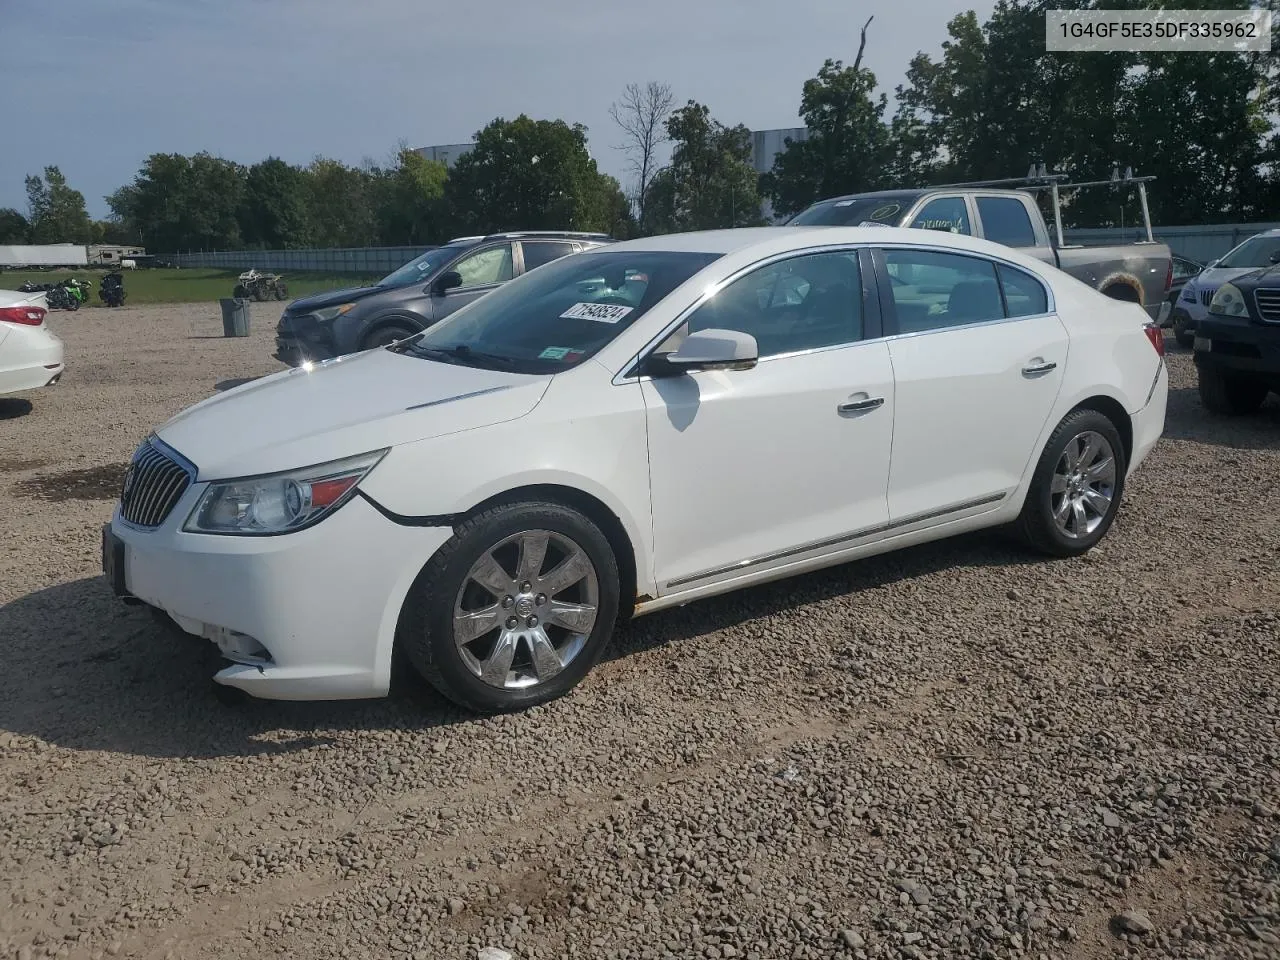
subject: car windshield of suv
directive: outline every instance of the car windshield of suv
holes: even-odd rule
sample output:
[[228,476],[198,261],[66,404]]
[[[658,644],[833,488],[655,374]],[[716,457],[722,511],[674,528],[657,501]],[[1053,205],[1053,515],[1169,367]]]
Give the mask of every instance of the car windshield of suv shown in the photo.
[[813,205],[795,216],[785,224],[798,226],[821,225],[856,226],[864,222],[881,223],[890,226],[894,226],[905,210],[915,198],[871,197],[867,198],[827,200]]
[[558,372],[579,364],[603,348],[679,285],[719,258],[719,254],[661,251],[611,251],[573,255],[547,264],[483,296],[419,336],[394,346],[392,350],[432,360],[533,374]]
[[436,271],[465,250],[469,248],[470,244],[450,244],[431,250],[408,262],[379,281],[377,287],[401,287],[425,281]]
[[1222,258],[1215,266],[1219,268],[1253,268],[1270,267],[1272,263],[1271,257],[1280,252],[1280,236],[1258,236],[1248,240]]

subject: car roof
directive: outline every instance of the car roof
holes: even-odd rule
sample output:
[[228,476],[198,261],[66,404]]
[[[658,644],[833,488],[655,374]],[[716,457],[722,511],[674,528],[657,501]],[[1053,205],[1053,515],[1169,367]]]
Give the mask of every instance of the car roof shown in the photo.
[[950,246],[1003,256],[1007,256],[1010,249],[978,238],[939,231],[928,231],[915,228],[842,226],[827,225],[799,226],[781,225],[668,234],[618,242],[587,253],[595,255],[623,250],[673,252],[692,252],[724,255],[755,246],[777,248],[781,250],[831,244],[884,243],[937,246]]

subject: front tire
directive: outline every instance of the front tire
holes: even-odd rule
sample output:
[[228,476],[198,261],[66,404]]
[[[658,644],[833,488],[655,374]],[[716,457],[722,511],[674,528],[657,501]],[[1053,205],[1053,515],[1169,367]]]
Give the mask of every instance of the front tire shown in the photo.
[[423,570],[411,590],[401,617],[397,641],[416,671],[450,701],[478,713],[513,712],[555,699],[571,691],[599,660],[611,636],[618,610],[620,587],[617,562],[607,539],[593,522],[572,509],[555,503],[536,502],[498,506],[458,525],[453,536]]
[[1245,376],[1235,376],[1213,369],[1207,369],[1201,366],[1198,370],[1198,390],[1202,403],[1211,413],[1230,416],[1246,415],[1257,411],[1265,400],[1269,391],[1267,384]]
[[363,349],[370,349],[387,346],[394,342],[413,336],[418,330],[404,324],[394,324],[382,327],[374,331],[365,338]]
[[241,299],[249,298],[249,290],[242,284],[238,284],[234,289],[233,294],[234,298]]
[[1068,414],[1053,432],[1036,466],[1026,500],[1015,527],[1022,539],[1035,549],[1052,556],[1069,557],[1085,553],[1100,541],[1112,524],[1122,497],[1127,466],[1125,451],[1115,424],[1103,414],[1091,409],[1080,409]]

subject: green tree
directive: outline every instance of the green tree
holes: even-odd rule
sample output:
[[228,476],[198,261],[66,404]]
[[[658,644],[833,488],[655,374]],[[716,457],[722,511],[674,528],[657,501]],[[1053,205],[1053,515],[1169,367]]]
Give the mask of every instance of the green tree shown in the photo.
[[374,207],[375,195],[372,172],[348,166],[333,159],[316,158],[306,170],[309,217],[314,241],[319,247],[355,247],[372,245],[377,242],[378,232]]
[[449,225],[444,194],[448,171],[443,163],[425,157],[402,144],[397,151],[392,168],[379,172],[376,183],[378,194],[377,217],[380,242],[389,245],[421,245],[447,240]]
[[276,157],[270,157],[248,168],[245,176],[244,193],[238,217],[242,237],[247,245],[271,249],[304,247],[310,242],[307,178],[303,171]]
[[827,59],[815,78],[808,80],[803,86],[800,114],[809,133],[806,141],[787,141],[786,149],[775,158],[772,170],[762,178],[761,187],[780,214],[796,213],[819,199],[884,186],[889,158],[889,133],[883,118],[887,103],[885,95],[875,96],[876,77],[861,65],[870,18],[863,27],[858,52],[853,64],[847,67],[839,60]]
[[42,177],[37,175],[27,176],[25,182],[28,199],[31,240],[38,244],[69,243],[86,244],[92,242],[92,226],[86,208],[83,194],[71,188],[57,166],[46,166]]
[[244,195],[246,170],[238,164],[203,152],[190,157],[177,154],[152,154],[144,163],[134,182],[110,195],[106,200],[116,217],[139,234],[148,249],[157,252],[171,252],[186,249],[234,249],[242,243],[237,215]]
[[[892,124],[894,155],[889,165],[889,180],[919,184],[1021,176],[1034,161],[1076,180],[1104,179],[1116,166],[1159,177],[1148,191],[1153,223],[1182,223],[1268,215],[1265,182],[1268,76],[1267,59],[1256,54],[1052,53],[1044,51],[1045,9],[1194,7],[1192,0],[998,0],[991,17],[981,26],[972,11],[953,18],[939,59],[917,54],[897,92],[899,107]],[[1133,191],[1094,189],[1071,195],[1063,213],[1068,225],[1103,225],[1135,222],[1140,214]],[[1246,8],[1249,0],[1223,0],[1220,7]]]
[[744,125],[728,127],[711,117],[709,107],[690,100],[686,105],[671,114],[666,123],[668,135],[674,144],[671,163],[653,178],[646,206],[646,221],[640,228],[650,233],[685,231],[757,225],[761,223],[758,178],[751,163],[751,133]]
[[498,118],[476,134],[474,148],[458,159],[448,179],[445,192],[458,230],[477,233],[514,229],[613,230],[613,217],[626,202],[616,180],[601,174],[586,148],[586,127],[561,121],[534,120],[523,114],[511,121]]
[[30,225],[27,219],[17,210],[10,208],[0,208],[0,244],[25,244],[30,242]]

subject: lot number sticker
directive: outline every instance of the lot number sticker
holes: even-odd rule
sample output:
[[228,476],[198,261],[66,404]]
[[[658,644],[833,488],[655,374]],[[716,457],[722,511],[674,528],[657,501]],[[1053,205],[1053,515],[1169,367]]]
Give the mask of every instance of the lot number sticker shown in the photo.
[[587,319],[612,324],[616,323],[630,313],[634,308],[621,305],[579,302],[575,304],[560,315],[561,318],[572,319]]

